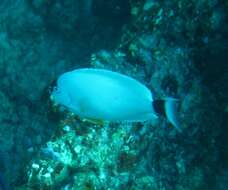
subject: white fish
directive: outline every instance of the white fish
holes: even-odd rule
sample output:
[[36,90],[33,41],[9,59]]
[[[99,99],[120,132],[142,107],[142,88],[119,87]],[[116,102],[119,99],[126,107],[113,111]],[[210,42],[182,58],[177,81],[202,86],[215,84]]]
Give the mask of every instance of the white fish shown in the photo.
[[163,100],[154,100],[151,91],[144,85],[135,79],[119,73],[102,69],[86,69],[78,69],[62,74],[57,81],[57,86],[53,91],[50,98],[56,103],[64,106],[80,117],[92,120],[111,121],[143,121],[156,119],[160,115],[166,116],[172,125],[173,124],[179,130],[179,125],[176,118],[176,110],[177,100],[173,98],[167,98]]

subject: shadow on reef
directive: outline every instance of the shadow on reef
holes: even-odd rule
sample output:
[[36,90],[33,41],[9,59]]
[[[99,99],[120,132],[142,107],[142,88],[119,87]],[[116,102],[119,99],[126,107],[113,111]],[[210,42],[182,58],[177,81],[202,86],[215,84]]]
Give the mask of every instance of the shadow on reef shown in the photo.
[[[216,173],[213,174],[214,178],[210,181],[216,180],[217,188],[222,189],[226,189],[227,180],[228,162],[228,146],[227,142],[228,136],[228,109],[227,105],[228,101],[228,66],[227,62],[228,58],[228,26],[224,23],[228,23],[228,17],[227,12],[223,16],[223,25],[221,22],[218,28],[217,28],[206,37],[202,37],[203,30],[199,28],[196,38],[196,42],[194,45],[195,49],[193,54],[193,58],[195,66],[198,69],[202,79],[203,84],[210,90],[204,92],[204,99],[209,99],[209,96],[214,100],[208,103],[210,109],[207,109],[207,113],[208,127],[212,129],[216,135],[216,140],[215,144],[217,148],[217,152],[214,152],[214,155],[218,154],[219,159],[219,163],[215,166],[214,166]],[[217,128],[213,130],[214,126],[217,126]]]
[[123,25],[129,21],[130,17],[130,5],[129,1],[111,0],[112,1],[96,0],[91,0],[83,1],[85,0],[71,1],[52,0],[50,1],[42,1],[38,3],[34,1],[27,1],[28,4],[37,15],[41,16],[44,22],[46,30],[50,35],[55,36],[74,43],[78,46],[82,45],[86,49],[90,49],[94,51],[101,48],[111,48],[115,46],[120,34]]
[[[1,79],[0,86],[0,95],[1,99],[0,112],[0,134],[1,150],[5,155],[4,167],[0,168],[5,178],[10,179],[11,186],[16,186],[24,182],[24,165],[35,155],[37,150],[50,138],[55,131],[56,124],[60,120],[60,115],[50,109],[48,89],[52,82],[62,73],[72,68],[83,67],[88,67],[91,53],[103,49],[109,49],[114,48],[119,39],[122,28],[129,20],[130,10],[127,1],[109,1],[109,2],[97,0],[69,0],[31,1],[27,0],[23,1],[10,1],[0,1],[0,73]],[[120,21],[117,20],[122,17],[127,18]]]

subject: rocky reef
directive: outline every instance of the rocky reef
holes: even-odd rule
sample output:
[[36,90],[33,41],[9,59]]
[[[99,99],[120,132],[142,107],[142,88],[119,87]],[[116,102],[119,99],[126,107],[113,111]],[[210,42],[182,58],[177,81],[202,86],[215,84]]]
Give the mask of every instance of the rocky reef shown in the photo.
[[[228,80],[227,74],[228,30],[227,20],[228,4],[226,0],[177,0],[169,1],[147,0],[37,0],[2,0],[0,4],[0,117],[0,188],[23,190],[73,189],[78,190],[173,190],[197,190],[202,189],[227,190],[228,178],[227,114]],[[82,67],[103,68],[119,72],[135,78],[147,86],[154,94],[155,98],[175,97],[180,100],[179,113],[182,132],[180,133],[163,118],[153,121],[131,123],[127,122],[95,123],[79,118],[71,112],[53,104],[50,99],[50,93],[59,75],[67,71]]]

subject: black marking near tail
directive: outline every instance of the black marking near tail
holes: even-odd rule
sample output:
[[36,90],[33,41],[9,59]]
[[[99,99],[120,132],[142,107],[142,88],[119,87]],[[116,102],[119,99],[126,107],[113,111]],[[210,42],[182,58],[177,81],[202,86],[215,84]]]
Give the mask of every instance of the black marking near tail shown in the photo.
[[162,115],[162,116],[166,117],[165,106],[165,100],[155,100],[152,102],[154,110],[158,115]]

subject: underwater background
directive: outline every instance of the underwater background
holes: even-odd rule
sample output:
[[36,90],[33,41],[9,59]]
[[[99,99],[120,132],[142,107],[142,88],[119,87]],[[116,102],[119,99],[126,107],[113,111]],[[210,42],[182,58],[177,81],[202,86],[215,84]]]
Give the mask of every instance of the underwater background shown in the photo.
[[[228,0],[222,0],[0,0],[0,161],[0,189],[5,190],[142,190],[228,190],[228,23]],[[62,73],[75,69],[84,67],[109,69],[132,77],[144,84],[154,93],[156,98],[175,97],[180,100],[179,114],[182,132],[178,131],[163,119],[159,118],[156,122],[112,123],[104,126],[79,119],[71,113],[56,106],[50,101],[50,91],[55,85],[56,80]]]

